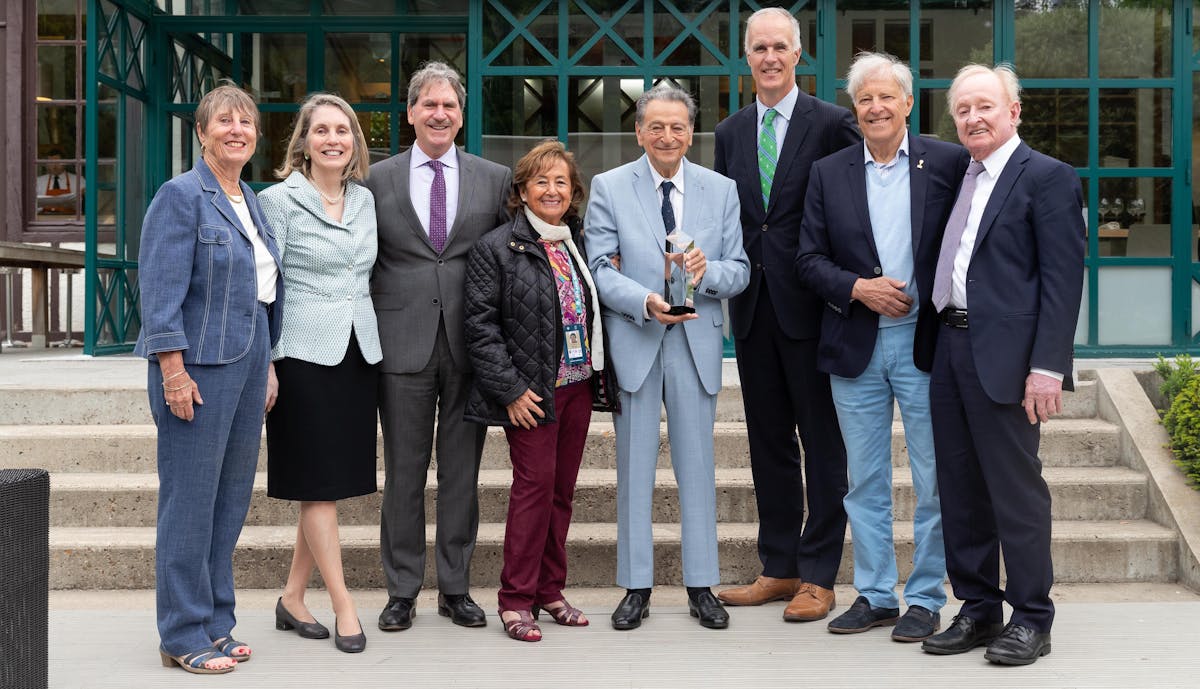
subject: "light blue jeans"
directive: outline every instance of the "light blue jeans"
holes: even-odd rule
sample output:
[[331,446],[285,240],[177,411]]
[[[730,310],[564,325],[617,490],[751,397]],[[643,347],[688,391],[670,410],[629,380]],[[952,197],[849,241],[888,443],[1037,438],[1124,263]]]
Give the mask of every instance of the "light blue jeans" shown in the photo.
[[894,401],[899,402],[916,498],[914,517],[915,545],[912,570],[904,589],[905,602],[937,612],[946,602],[944,583],[946,574],[940,505],[936,479],[929,398],[929,374],[916,369],[912,356],[915,323],[879,329],[873,355],[865,371],[856,378],[830,377],[833,397],[847,453],[849,488],[844,503],[852,533],[855,588],[875,607],[894,608],[899,606],[895,589],[898,577],[893,538],[891,443]]

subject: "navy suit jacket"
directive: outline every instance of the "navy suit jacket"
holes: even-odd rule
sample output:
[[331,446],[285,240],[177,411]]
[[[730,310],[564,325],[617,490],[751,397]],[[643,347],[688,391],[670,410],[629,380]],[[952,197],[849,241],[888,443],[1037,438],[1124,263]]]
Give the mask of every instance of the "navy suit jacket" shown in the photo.
[[796,339],[815,338],[819,335],[822,299],[802,288],[796,277],[794,265],[809,173],[812,162],[861,140],[853,115],[844,108],[820,100],[800,91],[781,149],[767,209],[763,207],[757,158],[757,105],[752,103],[722,121],[715,129],[715,171],[735,180],[739,193],[743,243],[751,268],[749,285],[739,296],[729,299],[734,338],[744,338],[749,334],[761,285],[766,281],[780,327],[787,336]]
[[1030,368],[1041,368],[1065,374],[1064,389],[1072,390],[1073,342],[1082,295],[1086,230],[1082,214],[1082,192],[1079,177],[1072,166],[1035,151],[1022,141],[1008,161],[984,209],[967,275],[966,285],[972,353],[981,384],[991,400],[1003,404],[1020,403]]
[[[863,144],[852,145],[813,164],[808,187],[796,261],[797,273],[802,284],[825,300],[818,354],[818,370],[851,379],[862,374],[872,357],[878,331],[879,315],[860,302],[851,302],[851,289],[858,278],[871,279],[883,275],[873,232],[868,205]],[[931,371],[938,319],[930,301],[942,235],[970,158],[964,147],[932,139],[910,136],[908,165],[910,177],[911,227],[915,279],[919,296],[918,317],[913,356],[917,369]]]

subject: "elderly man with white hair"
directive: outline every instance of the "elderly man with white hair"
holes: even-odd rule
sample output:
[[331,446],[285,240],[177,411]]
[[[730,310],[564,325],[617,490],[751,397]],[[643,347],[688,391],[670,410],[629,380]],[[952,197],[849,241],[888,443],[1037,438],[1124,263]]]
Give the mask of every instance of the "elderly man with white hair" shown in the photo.
[[[908,642],[930,638],[940,627],[939,611],[945,603],[945,562],[930,413],[929,384],[938,317],[930,302],[940,240],[969,156],[962,146],[909,135],[905,122],[913,106],[911,69],[891,55],[861,52],[850,67],[846,85],[865,141],[822,159],[813,166],[808,187],[796,263],[801,282],[825,300],[818,353],[818,369],[830,375],[833,399],[847,453],[849,489],[843,501],[852,532],[855,586],[859,595],[850,608],[827,625],[830,632],[848,634],[894,624],[893,640]],[[898,576],[893,540],[891,439],[894,402],[899,401],[915,495],[913,569],[903,589],[908,611],[900,618],[896,587]]]

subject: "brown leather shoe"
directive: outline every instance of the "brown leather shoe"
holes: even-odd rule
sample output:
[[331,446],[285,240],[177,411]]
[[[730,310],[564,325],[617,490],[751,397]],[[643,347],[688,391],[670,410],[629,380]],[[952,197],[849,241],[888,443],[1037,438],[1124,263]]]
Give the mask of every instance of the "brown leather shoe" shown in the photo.
[[748,585],[725,590],[718,593],[717,597],[727,605],[738,606],[755,606],[778,600],[787,600],[793,598],[801,584],[801,580],[797,578],[776,578],[759,575],[754,582]]
[[805,582],[799,587],[795,596],[785,609],[783,619],[790,622],[813,621],[825,618],[832,609],[836,607],[835,592],[831,589],[826,589],[809,582]]

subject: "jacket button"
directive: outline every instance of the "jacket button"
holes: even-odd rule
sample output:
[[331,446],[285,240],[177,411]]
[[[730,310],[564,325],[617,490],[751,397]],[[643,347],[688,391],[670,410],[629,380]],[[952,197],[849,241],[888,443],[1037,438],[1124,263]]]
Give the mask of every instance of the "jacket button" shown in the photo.
[[875,275],[881,275],[882,271],[881,267],[877,266],[873,268],[873,271]]
[[437,262],[438,265],[444,265],[444,261],[443,259],[439,259]]
[[768,230],[768,226],[767,224],[763,224],[761,227],[761,229],[764,233],[765,232]]
[[432,301],[432,303],[436,305],[437,304],[439,303],[439,299],[435,298]]

